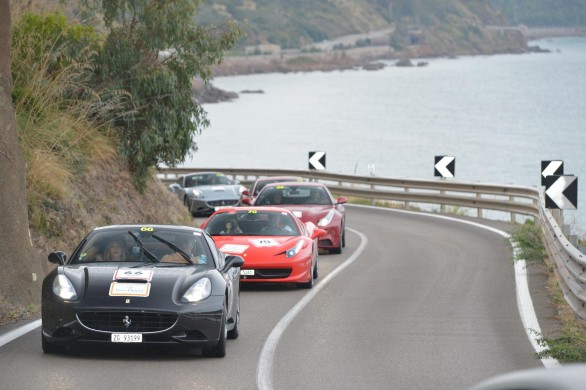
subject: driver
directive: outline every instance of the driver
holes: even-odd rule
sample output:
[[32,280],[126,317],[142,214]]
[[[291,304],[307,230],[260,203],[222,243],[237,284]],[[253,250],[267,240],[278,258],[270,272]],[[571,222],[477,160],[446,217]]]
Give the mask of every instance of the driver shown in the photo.
[[[195,237],[189,236],[181,236],[177,241],[176,245],[191,258],[191,261],[195,264],[207,264],[207,259],[205,255],[196,255],[196,242]],[[169,263],[190,264],[180,252],[174,252],[166,255],[161,259],[161,262]]]

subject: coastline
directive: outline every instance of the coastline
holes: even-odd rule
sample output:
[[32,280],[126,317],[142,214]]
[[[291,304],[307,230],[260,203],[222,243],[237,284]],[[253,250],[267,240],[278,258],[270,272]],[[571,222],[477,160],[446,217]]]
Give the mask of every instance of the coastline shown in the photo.
[[[324,72],[340,70],[359,69],[375,71],[388,66],[380,61],[397,60],[395,66],[424,66],[428,64],[423,59],[446,57],[455,58],[459,56],[476,55],[521,54],[532,52],[548,52],[539,47],[531,45],[531,41],[548,38],[579,36],[586,36],[586,28],[577,28],[553,27],[549,28],[505,27],[496,26],[488,29],[504,32],[514,31],[523,35],[526,41],[525,47],[509,47],[489,46],[479,50],[458,50],[446,51],[436,50],[428,45],[412,45],[401,51],[395,51],[390,46],[376,45],[371,46],[346,48],[342,50],[327,50],[312,52],[306,52],[298,50],[283,51],[278,54],[250,55],[242,56],[226,56],[220,65],[213,67],[213,78],[219,77],[266,73],[283,73],[320,71]],[[200,104],[226,101],[238,98],[238,93],[218,89],[213,86],[213,79],[207,85],[200,80],[194,80],[192,86],[195,100]]]

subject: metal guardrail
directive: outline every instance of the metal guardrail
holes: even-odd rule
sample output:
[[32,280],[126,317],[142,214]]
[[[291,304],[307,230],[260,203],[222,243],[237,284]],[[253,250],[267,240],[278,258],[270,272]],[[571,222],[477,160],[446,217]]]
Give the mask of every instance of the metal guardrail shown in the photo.
[[576,313],[579,318],[586,319],[586,258],[584,254],[568,241],[552,212],[541,205],[540,210],[540,223],[543,233],[544,243],[550,259],[552,260],[555,266],[554,268],[563,293],[566,300]]
[[[510,215],[509,221],[515,222],[517,214],[535,218],[539,218],[539,189],[520,186],[457,182],[444,180],[419,180],[386,178],[373,176],[361,176],[329,173],[321,171],[302,171],[294,170],[222,168],[221,172],[236,179],[240,180],[243,185],[248,185],[259,177],[268,176],[299,176],[311,181],[322,182],[328,186],[332,192],[340,196],[356,197],[367,199],[373,204],[378,201],[403,202],[406,208],[418,205],[439,205],[439,213],[448,213],[449,206],[474,210],[477,217],[481,218],[485,217],[483,210],[493,210],[505,212]],[[182,175],[192,172],[219,171],[215,168],[164,168],[159,171],[158,176],[162,182],[169,184]]]
[[424,205],[439,205],[439,213],[450,214],[449,206],[476,211],[476,218],[486,218],[484,210],[493,210],[509,214],[509,222],[517,222],[517,214],[532,219],[540,224],[543,232],[544,244],[553,263],[565,298],[580,318],[586,319],[586,257],[568,241],[550,210],[545,209],[541,191],[537,188],[521,186],[457,182],[449,180],[419,180],[386,178],[373,176],[360,176],[330,173],[319,171],[280,170],[274,169],[197,168],[163,168],[156,174],[163,183],[169,184],[182,175],[193,172],[219,171],[240,181],[243,185],[248,186],[258,177],[271,176],[298,176],[310,181],[323,182],[334,193],[339,196],[354,197],[366,199],[374,205],[379,201],[402,202],[405,208]]

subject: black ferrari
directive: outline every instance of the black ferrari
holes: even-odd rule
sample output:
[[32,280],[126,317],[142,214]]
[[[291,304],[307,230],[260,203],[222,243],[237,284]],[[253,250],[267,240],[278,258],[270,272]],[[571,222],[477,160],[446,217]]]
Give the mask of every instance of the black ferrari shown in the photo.
[[45,353],[63,352],[68,345],[79,343],[126,343],[168,345],[184,345],[201,349],[204,356],[223,357],[226,353],[226,339],[235,339],[239,336],[240,286],[240,268],[245,262],[240,256],[226,256],[217,249],[211,237],[203,230],[189,227],[158,225],[118,225],[96,228],[86,236],[68,258],[64,252],[53,252],[48,256],[49,261],[58,265],[42,282],[42,348]]

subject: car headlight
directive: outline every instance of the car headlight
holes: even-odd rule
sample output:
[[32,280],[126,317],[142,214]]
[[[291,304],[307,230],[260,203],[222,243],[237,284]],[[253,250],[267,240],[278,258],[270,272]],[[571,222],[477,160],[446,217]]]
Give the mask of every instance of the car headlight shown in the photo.
[[294,247],[291,248],[286,251],[286,257],[289,258],[296,256],[299,252],[303,246],[303,241],[301,240],[299,240]]
[[180,300],[184,303],[188,303],[197,302],[207,298],[211,295],[212,289],[212,284],[209,278],[202,278],[192,285],[183,296]]
[[202,198],[203,197],[203,193],[200,190],[196,189],[191,189],[191,192],[194,197],[198,198]]
[[76,300],[78,297],[74,287],[70,280],[63,274],[59,274],[54,280],[53,285],[53,291],[56,295],[65,300]]
[[334,211],[332,210],[330,210],[326,216],[319,220],[317,225],[321,227],[322,227],[326,226],[330,224],[334,216]]

